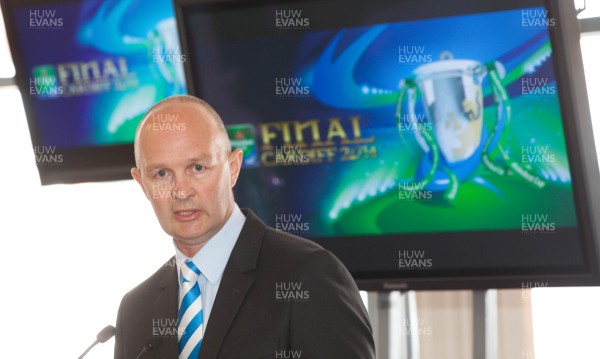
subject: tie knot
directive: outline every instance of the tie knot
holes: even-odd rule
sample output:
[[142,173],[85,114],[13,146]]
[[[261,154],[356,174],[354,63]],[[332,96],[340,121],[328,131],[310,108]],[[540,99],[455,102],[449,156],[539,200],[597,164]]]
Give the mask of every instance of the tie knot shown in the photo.
[[184,282],[190,282],[195,283],[198,279],[199,276],[201,272],[200,271],[197,267],[191,260],[187,259],[183,263],[181,267],[181,273],[183,281]]

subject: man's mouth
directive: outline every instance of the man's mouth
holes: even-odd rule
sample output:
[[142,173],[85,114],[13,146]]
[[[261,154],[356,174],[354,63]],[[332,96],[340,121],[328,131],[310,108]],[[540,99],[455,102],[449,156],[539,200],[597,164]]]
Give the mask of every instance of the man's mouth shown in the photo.
[[178,210],[174,211],[175,216],[178,220],[183,221],[195,220],[199,215],[199,211],[195,209],[186,209],[182,210]]
[[181,211],[175,212],[179,215],[184,216],[188,216],[194,213],[194,211],[190,210],[188,211]]

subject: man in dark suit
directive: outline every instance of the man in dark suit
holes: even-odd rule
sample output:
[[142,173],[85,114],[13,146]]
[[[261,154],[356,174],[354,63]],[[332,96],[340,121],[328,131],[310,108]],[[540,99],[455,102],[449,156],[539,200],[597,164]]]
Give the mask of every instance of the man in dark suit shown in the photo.
[[231,151],[225,128],[218,114],[206,102],[190,96],[177,96],[162,101],[149,110],[138,127],[135,142],[136,167],[132,169],[132,176],[141,186],[152,205],[162,228],[172,236],[176,255],[149,278],[124,296],[118,313],[115,358],[136,358],[142,352],[142,358],[245,358],[284,358],[371,359],[375,357],[371,326],[356,285],[348,272],[336,257],[313,242],[267,227],[248,209],[240,210],[234,201],[232,189],[238,177],[242,161],[241,150]]

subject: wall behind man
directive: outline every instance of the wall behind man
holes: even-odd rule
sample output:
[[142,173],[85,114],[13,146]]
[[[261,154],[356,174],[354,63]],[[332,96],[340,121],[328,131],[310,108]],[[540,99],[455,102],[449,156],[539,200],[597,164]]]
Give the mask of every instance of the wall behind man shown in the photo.
[[[148,202],[134,181],[64,185],[40,186],[33,151],[19,94],[16,88],[0,88],[0,156],[4,171],[0,176],[1,225],[0,230],[0,275],[3,288],[0,309],[0,335],[3,345],[1,358],[76,358],[94,340],[98,331],[108,324],[114,324],[120,299],[128,291],[159,268],[174,252],[171,240],[161,229]],[[92,351],[87,358],[112,358],[113,340]]]

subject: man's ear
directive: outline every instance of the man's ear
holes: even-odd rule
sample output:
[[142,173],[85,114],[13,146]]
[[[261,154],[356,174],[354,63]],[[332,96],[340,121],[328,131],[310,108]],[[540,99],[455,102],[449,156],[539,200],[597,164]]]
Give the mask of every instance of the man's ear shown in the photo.
[[229,157],[230,175],[230,186],[233,188],[235,185],[239,176],[243,160],[243,153],[241,149],[237,149],[230,153]]
[[142,189],[142,190],[147,198],[150,199],[147,194],[143,183],[142,181],[141,174],[140,170],[136,167],[132,167],[134,168],[131,168],[131,174],[134,180],[139,184]]

